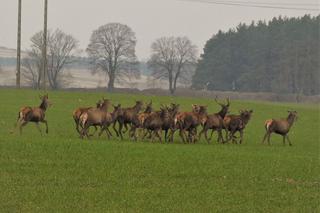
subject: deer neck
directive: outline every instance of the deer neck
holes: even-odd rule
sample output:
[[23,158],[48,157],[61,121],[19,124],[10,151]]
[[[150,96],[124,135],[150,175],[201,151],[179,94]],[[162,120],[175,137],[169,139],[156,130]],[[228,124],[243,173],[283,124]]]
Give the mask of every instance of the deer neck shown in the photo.
[[227,110],[223,108],[218,112],[218,115],[223,119],[226,115],[228,110]]
[[139,106],[135,106],[133,109],[133,110],[135,113],[139,113],[139,112],[141,109],[141,107]]
[[287,118],[287,121],[289,125],[289,128],[292,126],[295,120],[295,116],[291,115],[290,114]]
[[41,109],[44,111],[48,110],[47,109],[47,105],[45,101],[42,101],[39,107]]

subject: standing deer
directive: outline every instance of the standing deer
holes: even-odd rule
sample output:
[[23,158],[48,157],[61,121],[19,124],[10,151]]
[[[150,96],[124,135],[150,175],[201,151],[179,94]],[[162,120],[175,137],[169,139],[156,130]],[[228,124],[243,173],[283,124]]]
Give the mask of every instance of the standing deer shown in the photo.
[[287,118],[285,119],[270,119],[266,120],[265,125],[266,132],[262,142],[263,144],[265,141],[267,137],[268,139],[268,143],[270,146],[270,137],[273,132],[277,134],[279,134],[283,136],[283,145],[285,145],[286,138],[290,146],[292,146],[292,144],[289,138],[288,134],[293,124],[297,119],[297,114],[299,114],[295,111],[288,111],[289,114]]
[[19,126],[20,134],[22,134],[22,127],[24,127],[29,122],[34,122],[41,135],[43,134],[39,125],[39,122],[44,123],[46,126],[46,132],[48,135],[48,124],[46,120],[45,119],[45,113],[48,107],[52,105],[48,98],[48,94],[47,94],[43,96],[40,96],[41,102],[40,106],[38,107],[29,107],[31,106],[22,107],[19,112],[18,115],[16,126],[18,125]]
[[225,117],[224,122],[224,126],[226,130],[230,132],[230,136],[228,138],[228,133],[226,137],[227,142],[231,140],[231,138],[233,143],[237,143],[235,135],[235,134],[238,130],[240,134],[240,142],[238,143],[242,144],[243,138],[243,132],[250,119],[253,112],[253,110],[240,110],[240,115],[229,115]]

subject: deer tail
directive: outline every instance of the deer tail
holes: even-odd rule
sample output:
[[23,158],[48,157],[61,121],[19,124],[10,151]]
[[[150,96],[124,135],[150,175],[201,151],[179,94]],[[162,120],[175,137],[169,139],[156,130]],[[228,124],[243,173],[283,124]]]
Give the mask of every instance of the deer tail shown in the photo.
[[82,126],[83,127],[84,127],[88,119],[88,114],[86,113],[82,113],[80,117],[80,123]]
[[269,119],[265,121],[265,128],[267,132],[269,130],[271,125],[273,121],[272,119]]

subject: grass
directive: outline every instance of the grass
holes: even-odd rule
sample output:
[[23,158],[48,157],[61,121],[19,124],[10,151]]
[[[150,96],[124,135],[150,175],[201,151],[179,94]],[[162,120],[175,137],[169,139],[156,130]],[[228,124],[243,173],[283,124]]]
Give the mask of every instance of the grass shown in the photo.
[[[202,141],[195,145],[183,145],[177,136],[174,144],[122,141],[116,138],[109,142],[105,137],[82,140],[78,138],[71,115],[73,109],[79,106],[90,106],[103,96],[110,98],[114,103],[120,103],[124,106],[131,106],[136,99],[147,101],[151,99],[157,109],[161,103],[177,102],[181,104],[183,110],[190,110],[192,103],[207,104],[210,112],[217,112],[219,107],[211,100],[203,99],[139,96],[135,95],[75,92],[50,92],[49,97],[54,104],[46,114],[49,125],[49,135],[41,137],[34,124],[27,124],[21,137],[18,133],[10,134],[17,116],[19,108],[26,105],[34,106],[39,104],[38,91],[24,90],[0,89],[0,212],[319,212],[320,167],[319,162],[319,106],[315,105],[235,101],[231,101],[231,112],[236,114],[239,109],[247,108],[254,110],[254,115],[245,132],[244,144],[240,145],[227,144],[222,146],[214,142],[209,145]],[[299,120],[293,127],[290,134],[293,147],[283,146],[281,136],[272,135],[272,146],[260,145],[264,132],[263,123],[265,119],[275,117],[285,117],[289,108],[299,111]]]

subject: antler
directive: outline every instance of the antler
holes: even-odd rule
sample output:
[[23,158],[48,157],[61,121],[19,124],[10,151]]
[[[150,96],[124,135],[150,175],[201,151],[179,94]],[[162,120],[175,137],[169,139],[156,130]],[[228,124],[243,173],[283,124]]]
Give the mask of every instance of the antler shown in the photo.
[[219,103],[217,99],[218,97],[217,95],[214,100],[215,100],[215,101],[218,105],[222,106],[224,104]]
[[230,104],[230,98],[228,96],[226,99],[227,103],[227,106],[231,105]]

